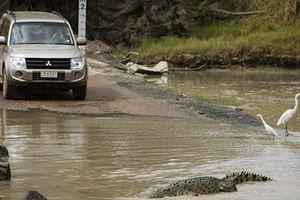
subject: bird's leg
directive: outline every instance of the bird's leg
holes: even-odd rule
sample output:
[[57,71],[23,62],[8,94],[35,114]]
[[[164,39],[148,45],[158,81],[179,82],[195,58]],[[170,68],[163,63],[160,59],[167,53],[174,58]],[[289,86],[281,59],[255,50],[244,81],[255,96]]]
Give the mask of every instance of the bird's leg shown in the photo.
[[274,136],[270,135],[268,136],[269,140],[272,140],[274,138],[272,137]]
[[286,125],[285,130],[286,128],[285,132],[285,136],[286,138],[289,134],[288,133],[288,127],[287,129],[288,123],[286,123]]

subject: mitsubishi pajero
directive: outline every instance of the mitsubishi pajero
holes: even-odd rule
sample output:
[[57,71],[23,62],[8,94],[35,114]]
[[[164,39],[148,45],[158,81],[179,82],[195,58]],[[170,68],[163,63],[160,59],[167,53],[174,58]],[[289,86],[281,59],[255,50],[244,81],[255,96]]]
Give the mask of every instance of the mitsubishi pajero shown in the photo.
[[75,39],[72,29],[69,23],[63,16],[58,13],[54,13],[31,11],[7,11],[0,20],[0,71],[2,86],[2,91],[4,99],[14,99],[22,88],[35,88],[42,89],[51,88],[63,90],[72,90],[73,97],[76,99],[85,99],[87,88],[87,79],[88,73],[84,55],[79,49],[77,45],[84,45],[86,42],[85,38]]

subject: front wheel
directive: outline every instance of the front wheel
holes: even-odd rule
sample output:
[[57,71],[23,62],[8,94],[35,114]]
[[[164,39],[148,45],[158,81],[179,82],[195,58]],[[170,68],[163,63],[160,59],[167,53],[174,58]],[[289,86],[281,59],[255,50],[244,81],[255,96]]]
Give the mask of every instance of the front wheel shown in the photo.
[[3,98],[6,99],[14,99],[16,95],[16,87],[15,87],[8,82],[7,77],[6,71],[4,68],[2,79],[2,90]]
[[85,85],[81,86],[75,86],[72,90],[73,94],[73,98],[79,100],[84,100],[86,96],[87,86]]

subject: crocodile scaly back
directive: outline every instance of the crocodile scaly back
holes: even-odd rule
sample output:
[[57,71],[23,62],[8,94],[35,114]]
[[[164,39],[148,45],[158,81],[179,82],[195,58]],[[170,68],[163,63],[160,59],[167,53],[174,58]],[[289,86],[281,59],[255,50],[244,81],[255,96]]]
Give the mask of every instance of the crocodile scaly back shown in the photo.
[[189,195],[196,196],[204,194],[210,194],[217,193],[222,191],[231,192],[236,191],[236,187],[233,181],[229,179],[220,179],[215,177],[209,176],[205,176],[201,177],[195,177],[177,181],[157,190],[150,195],[150,198],[161,198],[167,196],[172,197],[170,196]]
[[161,198],[167,196],[172,196],[187,195],[198,196],[198,195],[215,193],[224,192],[232,192],[237,191],[236,184],[238,184],[249,181],[267,181],[272,180],[271,178],[257,174],[248,172],[241,171],[243,172],[236,172],[228,175],[223,178],[218,178],[209,176],[199,177],[190,178],[177,181],[159,189],[153,192],[149,197],[152,198]]
[[233,179],[236,184],[239,184],[244,182],[255,181],[270,181],[274,180],[270,178],[262,175],[250,172],[243,171],[241,172],[235,172],[226,176],[224,179]]
[[205,177],[195,177],[177,181],[157,190],[150,195],[150,198],[161,198],[167,196],[172,196],[187,195],[198,196],[196,195],[207,194],[216,193],[220,192],[220,186],[219,186],[221,179],[214,177],[207,176]]

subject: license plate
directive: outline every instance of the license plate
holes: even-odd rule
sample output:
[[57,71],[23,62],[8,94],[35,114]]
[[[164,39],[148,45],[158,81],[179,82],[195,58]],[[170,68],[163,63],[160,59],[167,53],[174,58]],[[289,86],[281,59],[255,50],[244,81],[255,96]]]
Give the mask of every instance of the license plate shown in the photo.
[[49,71],[41,71],[40,76],[42,78],[57,78],[58,77],[58,73],[57,72]]

